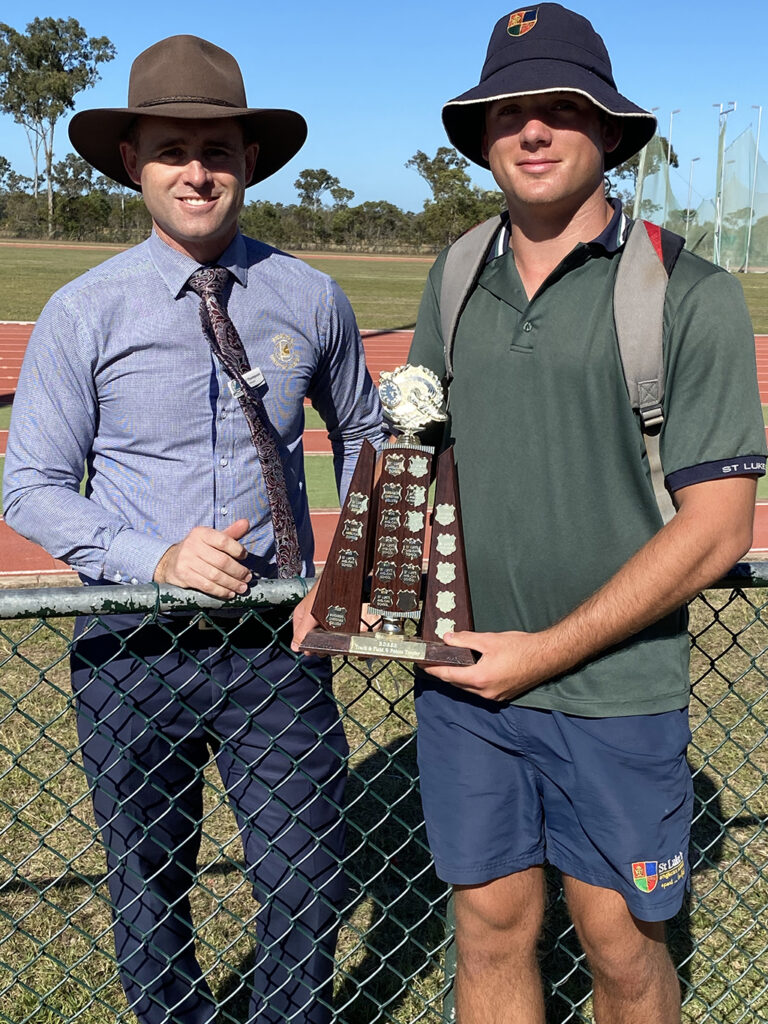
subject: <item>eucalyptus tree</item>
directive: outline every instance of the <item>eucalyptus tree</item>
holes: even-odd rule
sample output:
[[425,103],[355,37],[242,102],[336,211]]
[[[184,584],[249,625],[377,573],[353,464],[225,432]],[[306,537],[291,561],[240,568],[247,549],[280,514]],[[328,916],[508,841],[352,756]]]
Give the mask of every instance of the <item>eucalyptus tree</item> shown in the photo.
[[98,65],[113,59],[116,53],[115,47],[107,37],[90,37],[75,18],[61,19],[47,17],[35,19],[27,24],[25,32],[20,32],[5,23],[0,23],[0,111],[9,115],[26,131],[34,163],[35,196],[38,189],[40,148],[44,153],[48,203],[48,234],[53,235],[53,181],[52,174],[55,128],[62,115],[74,108],[74,98],[80,92],[94,85],[99,79]]

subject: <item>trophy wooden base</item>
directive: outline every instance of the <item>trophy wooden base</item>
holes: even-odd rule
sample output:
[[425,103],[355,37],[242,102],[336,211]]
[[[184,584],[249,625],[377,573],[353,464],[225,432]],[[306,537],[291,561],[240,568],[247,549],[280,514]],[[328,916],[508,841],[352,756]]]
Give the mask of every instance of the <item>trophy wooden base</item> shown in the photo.
[[303,652],[325,655],[342,655],[347,654],[358,657],[380,658],[388,660],[420,662],[438,665],[467,666],[475,664],[476,656],[472,649],[446,645],[440,641],[426,641],[418,638],[387,635],[377,632],[350,634],[329,632],[322,629],[313,629],[306,636],[300,648]]

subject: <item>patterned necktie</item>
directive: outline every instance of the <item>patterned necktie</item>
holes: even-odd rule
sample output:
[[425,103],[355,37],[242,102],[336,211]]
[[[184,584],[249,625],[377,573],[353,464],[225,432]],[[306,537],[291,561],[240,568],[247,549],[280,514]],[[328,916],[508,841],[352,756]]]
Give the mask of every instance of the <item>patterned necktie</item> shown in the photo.
[[249,426],[252,441],[258,453],[266,488],[275,537],[278,574],[280,578],[288,578],[300,574],[301,560],[295,522],[288,497],[283,468],[273,430],[261,397],[243,378],[250,368],[243,344],[221,298],[229,278],[229,272],[226,268],[215,266],[200,269],[191,275],[187,284],[201,299],[199,310],[203,331],[214,353],[230,377],[239,383],[238,399]]

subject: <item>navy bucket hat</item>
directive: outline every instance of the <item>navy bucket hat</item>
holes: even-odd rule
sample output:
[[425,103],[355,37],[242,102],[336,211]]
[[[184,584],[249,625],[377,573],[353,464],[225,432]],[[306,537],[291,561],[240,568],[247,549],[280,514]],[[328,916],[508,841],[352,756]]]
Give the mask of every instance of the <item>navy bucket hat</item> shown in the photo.
[[633,104],[617,91],[608,54],[603,41],[587,19],[555,3],[543,3],[536,6],[519,9],[499,20],[493,31],[479,85],[445,104],[442,114],[444,126],[452,144],[470,160],[486,168],[490,166],[482,154],[485,108],[489,101],[507,97],[558,91],[576,92],[586,96],[599,108],[617,118],[622,126],[622,138],[615,150],[605,156],[607,171],[634,155],[650,141],[656,131],[656,119],[651,113]]

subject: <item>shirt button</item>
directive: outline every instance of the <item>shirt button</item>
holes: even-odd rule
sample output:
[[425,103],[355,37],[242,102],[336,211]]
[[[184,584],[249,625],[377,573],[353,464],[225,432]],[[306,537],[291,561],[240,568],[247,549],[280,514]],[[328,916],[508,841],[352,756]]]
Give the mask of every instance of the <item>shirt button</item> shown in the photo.
[[138,583],[138,579],[136,578],[132,578],[130,582],[131,582],[132,585],[137,585]]
[[224,457],[220,459],[220,464],[223,468],[224,467],[228,465],[228,458]]
[[225,410],[223,411],[222,412],[221,417],[222,419],[226,419],[227,417],[227,411]]
[[228,507],[226,506],[222,506],[220,510],[221,514],[225,516],[227,515],[228,511]]
[[530,321],[526,321],[523,326],[523,331],[527,333],[528,333],[532,331],[533,327],[532,323]]

